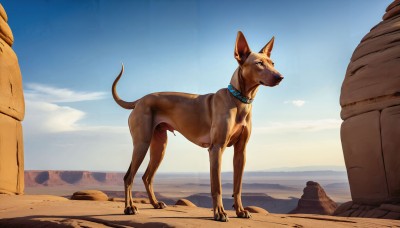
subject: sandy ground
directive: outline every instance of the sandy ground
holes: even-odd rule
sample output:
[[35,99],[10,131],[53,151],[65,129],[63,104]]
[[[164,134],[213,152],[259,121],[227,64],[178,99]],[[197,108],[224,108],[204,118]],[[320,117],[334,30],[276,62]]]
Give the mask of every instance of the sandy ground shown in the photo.
[[182,206],[169,206],[163,210],[158,210],[154,209],[148,204],[137,204],[139,211],[139,215],[122,215],[124,204],[120,202],[102,201],[104,202],[88,201],[73,201],[62,197],[45,195],[26,195],[20,196],[0,195],[0,227],[110,227],[218,227],[400,227],[400,221],[393,220],[354,218],[349,218],[326,216],[298,214],[297,215],[275,214],[264,215],[256,214],[250,219],[242,219],[236,218],[234,211],[229,210],[228,214],[230,218],[229,222],[225,223],[213,221],[211,209],[203,208],[193,208]]

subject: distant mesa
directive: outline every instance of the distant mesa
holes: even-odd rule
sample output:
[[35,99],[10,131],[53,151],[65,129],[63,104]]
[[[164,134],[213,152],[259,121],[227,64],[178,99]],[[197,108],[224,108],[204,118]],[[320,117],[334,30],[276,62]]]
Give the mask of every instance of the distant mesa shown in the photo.
[[108,197],[104,192],[96,190],[82,190],[84,191],[80,191],[73,193],[72,197],[71,195],[71,200],[85,200],[102,201],[108,201],[109,198]]
[[27,187],[46,186],[52,187],[53,186],[73,185],[84,186],[89,185],[93,186],[100,185],[106,185],[123,186],[123,173],[96,172],[84,171],[57,171],[53,170],[51,171],[25,171],[25,184]]
[[180,199],[174,204],[177,205],[183,206],[194,207],[198,207],[190,201],[186,199]]
[[296,214],[300,213],[303,214],[311,214],[332,215],[337,207],[336,203],[328,197],[323,188],[316,182],[308,181],[306,186],[303,191],[304,192],[298,202],[298,206],[292,211],[289,213]]
[[270,213],[266,210],[262,208],[255,206],[248,206],[243,209],[247,210],[252,213],[256,213],[266,215]]

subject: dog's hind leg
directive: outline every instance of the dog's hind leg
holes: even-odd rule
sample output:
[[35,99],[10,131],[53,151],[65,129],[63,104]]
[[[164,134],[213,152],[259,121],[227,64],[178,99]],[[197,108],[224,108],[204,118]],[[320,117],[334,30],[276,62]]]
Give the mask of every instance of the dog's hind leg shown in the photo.
[[132,188],[134,177],[144,158],[146,154],[149,147],[149,143],[138,143],[134,145],[134,147],[131,164],[124,178],[125,194],[125,208],[124,213],[128,215],[131,214],[137,214],[138,211],[136,206],[133,205],[132,190]]
[[157,201],[157,200],[154,194],[153,185],[153,179],[156,172],[164,156],[167,143],[167,131],[160,126],[157,126],[153,134],[150,146],[150,160],[147,168],[142,178],[148,194],[151,203],[155,209],[162,209],[166,207],[165,203],[161,201]]

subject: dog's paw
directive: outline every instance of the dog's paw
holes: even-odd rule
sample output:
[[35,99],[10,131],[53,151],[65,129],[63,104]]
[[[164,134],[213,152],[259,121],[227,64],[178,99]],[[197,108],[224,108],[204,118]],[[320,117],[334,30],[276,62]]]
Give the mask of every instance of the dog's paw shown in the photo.
[[138,210],[136,206],[129,206],[124,209],[124,214],[127,215],[133,215],[138,214]]
[[250,218],[252,217],[250,212],[246,210],[244,210],[237,213],[238,218]]
[[215,221],[228,222],[229,220],[229,219],[226,213],[224,212],[219,212],[214,214],[214,219]]
[[167,207],[167,206],[164,202],[160,201],[156,204],[152,206],[156,209],[163,209]]

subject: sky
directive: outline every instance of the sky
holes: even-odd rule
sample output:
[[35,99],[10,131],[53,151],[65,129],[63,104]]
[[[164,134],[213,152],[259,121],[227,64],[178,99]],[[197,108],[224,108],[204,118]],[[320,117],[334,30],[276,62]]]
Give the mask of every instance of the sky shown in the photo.
[[[278,87],[261,87],[253,104],[253,131],[248,145],[246,171],[259,171],[273,169],[303,167],[345,167],[340,140],[340,109],[339,100],[341,84],[352,53],[364,35],[380,21],[391,0],[347,0],[325,1],[318,0],[246,1],[218,1],[168,0],[130,1],[94,0],[90,1],[52,0],[0,0],[7,13],[15,41],[13,47],[18,57],[22,73],[26,107],[24,125],[25,170],[67,170],[126,171],[131,159],[133,146],[126,122],[131,111],[120,108],[113,100],[111,94],[111,85],[121,68],[121,62],[125,67],[125,73],[117,88],[119,94],[124,100],[133,101],[149,93],[163,91],[175,91],[201,94],[212,93],[228,85],[237,63],[233,57],[234,45],[238,30],[243,32],[252,50],[258,51],[275,35],[275,42],[271,57],[275,63],[275,67],[285,78]],[[191,143],[178,133],[174,136],[169,133],[169,141],[164,160],[158,172],[209,172],[208,151]],[[232,171],[233,148],[228,148],[223,155],[222,171]],[[144,171],[148,162],[148,156],[139,170]]]

